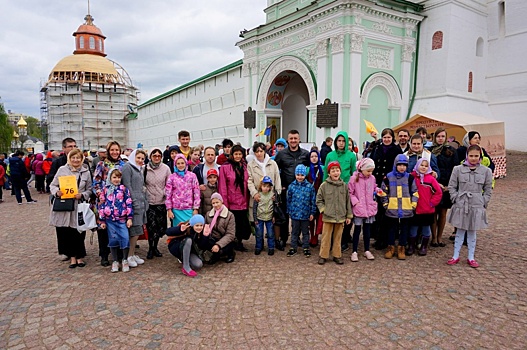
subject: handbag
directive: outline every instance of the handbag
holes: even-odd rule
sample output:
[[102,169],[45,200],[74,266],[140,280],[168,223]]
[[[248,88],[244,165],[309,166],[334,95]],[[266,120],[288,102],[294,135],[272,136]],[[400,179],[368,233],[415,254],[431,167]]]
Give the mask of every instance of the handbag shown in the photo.
[[286,220],[286,217],[282,210],[280,206],[280,195],[275,192],[275,196],[276,200],[274,201],[273,202],[273,212],[274,224],[276,225],[280,225],[285,224]]
[[143,234],[138,237],[138,240],[148,240],[148,230],[146,224],[144,224],[143,227]]
[[[52,204],[52,210],[57,212],[74,211],[75,207],[75,198],[61,199],[63,198],[57,198],[51,194],[50,199],[50,200]],[[77,181],[77,185],[79,188],[80,183],[80,175]]]
[[80,233],[97,227],[96,218],[94,213],[91,209],[89,203],[82,202],[77,205],[77,229]]

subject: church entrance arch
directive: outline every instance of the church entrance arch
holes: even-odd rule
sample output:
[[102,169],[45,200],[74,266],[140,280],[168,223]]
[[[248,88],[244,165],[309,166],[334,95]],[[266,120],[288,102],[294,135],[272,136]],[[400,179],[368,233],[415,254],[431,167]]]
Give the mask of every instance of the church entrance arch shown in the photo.
[[311,128],[309,116],[308,106],[316,104],[315,85],[313,77],[310,70],[304,62],[297,58],[292,56],[285,56],[274,61],[266,71],[259,87],[258,98],[258,102],[259,110],[264,110],[265,126],[269,125],[273,126],[269,141],[273,143],[280,137],[287,138],[287,132],[292,129],[299,130],[302,142],[315,141],[307,139]]

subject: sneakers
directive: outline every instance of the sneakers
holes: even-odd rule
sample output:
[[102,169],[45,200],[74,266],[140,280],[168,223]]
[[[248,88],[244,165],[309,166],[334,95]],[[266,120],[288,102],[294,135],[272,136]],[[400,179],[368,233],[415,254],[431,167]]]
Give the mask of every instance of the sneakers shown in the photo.
[[447,263],[449,265],[453,265],[457,264],[460,260],[459,258],[456,259],[452,258],[448,260]]
[[118,272],[119,270],[119,263],[116,261],[115,260],[112,264],[111,272],[114,273]]
[[350,258],[352,262],[358,262],[359,258],[358,260],[358,256],[357,252],[354,252],[352,253]]
[[31,204],[37,203],[37,200],[31,200],[26,203]]
[[[126,259],[123,259],[122,264],[122,272],[129,272],[130,270],[130,261]],[[113,264],[112,267],[112,272],[114,272],[113,269]],[[114,264],[116,263],[115,261]],[[117,265],[118,267],[118,262]],[[118,272],[118,269],[117,270]]]
[[291,257],[297,254],[297,249],[292,248],[288,251],[287,256],[287,257]]
[[192,278],[197,276],[197,274],[194,270],[186,271],[183,267],[182,270],[181,270],[183,274],[187,276]]
[[308,258],[311,256],[310,250],[308,248],[304,248],[303,251],[305,257]]
[[326,259],[324,258],[319,258],[318,263],[320,265],[324,265],[326,261]]
[[134,268],[138,266],[137,262],[135,261],[133,256],[129,256],[127,260],[127,262],[129,266],[130,267]]
[[467,262],[470,267],[474,268],[478,268],[479,266],[479,265],[475,260],[471,260],[467,259]]
[[341,265],[345,264],[344,263],[342,259],[343,258],[340,258],[334,257],[333,260],[336,264]]
[[375,258],[373,254],[369,251],[365,251],[364,253],[364,257],[365,257],[369,260],[374,260]]
[[[144,264],[145,261],[138,256],[136,255],[132,255],[134,256],[129,256],[128,259],[129,262],[131,267],[136,267],[138,265],[140,265]],[[132,262],[133,261],[135,263],[135,266],[133,266],[134,264],[130,262]]]

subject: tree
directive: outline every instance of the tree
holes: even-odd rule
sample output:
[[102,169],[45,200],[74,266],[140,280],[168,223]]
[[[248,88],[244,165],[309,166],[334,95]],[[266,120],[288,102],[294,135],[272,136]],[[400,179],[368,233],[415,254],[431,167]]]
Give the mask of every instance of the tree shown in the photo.
[[2,103],[0,103],[0,152],[10,153],[11,144],[14,128],[8,123],[8,116],[6,112]]
[[37,119],[33,117],[28,116],[25,120],[27,123],[27,135],[30,136],[40,139],[42,139],[42,132],[40,124],[40,120]]

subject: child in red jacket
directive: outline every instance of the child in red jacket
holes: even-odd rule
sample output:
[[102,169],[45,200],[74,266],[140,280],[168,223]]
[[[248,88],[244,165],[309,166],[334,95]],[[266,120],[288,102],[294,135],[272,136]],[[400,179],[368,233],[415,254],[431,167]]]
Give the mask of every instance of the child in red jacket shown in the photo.
[[418,228],[422,227],[422,236],[421,247],[418,254],[422,256],[427,255],[427,246],[430,239],[431,231],[430,226],[433,222],[433,216],[435,211],[435,207],[439,204],[442,198],[442,191],[440,186],[436,179],[432,176],[432,170],[430,166],[430,162],[424,158],[420,158],[417,162],[411,174],[414,177],[419,196],[415,213],[411,221],[409,245],[406,255],[411,255],[415,252]]

